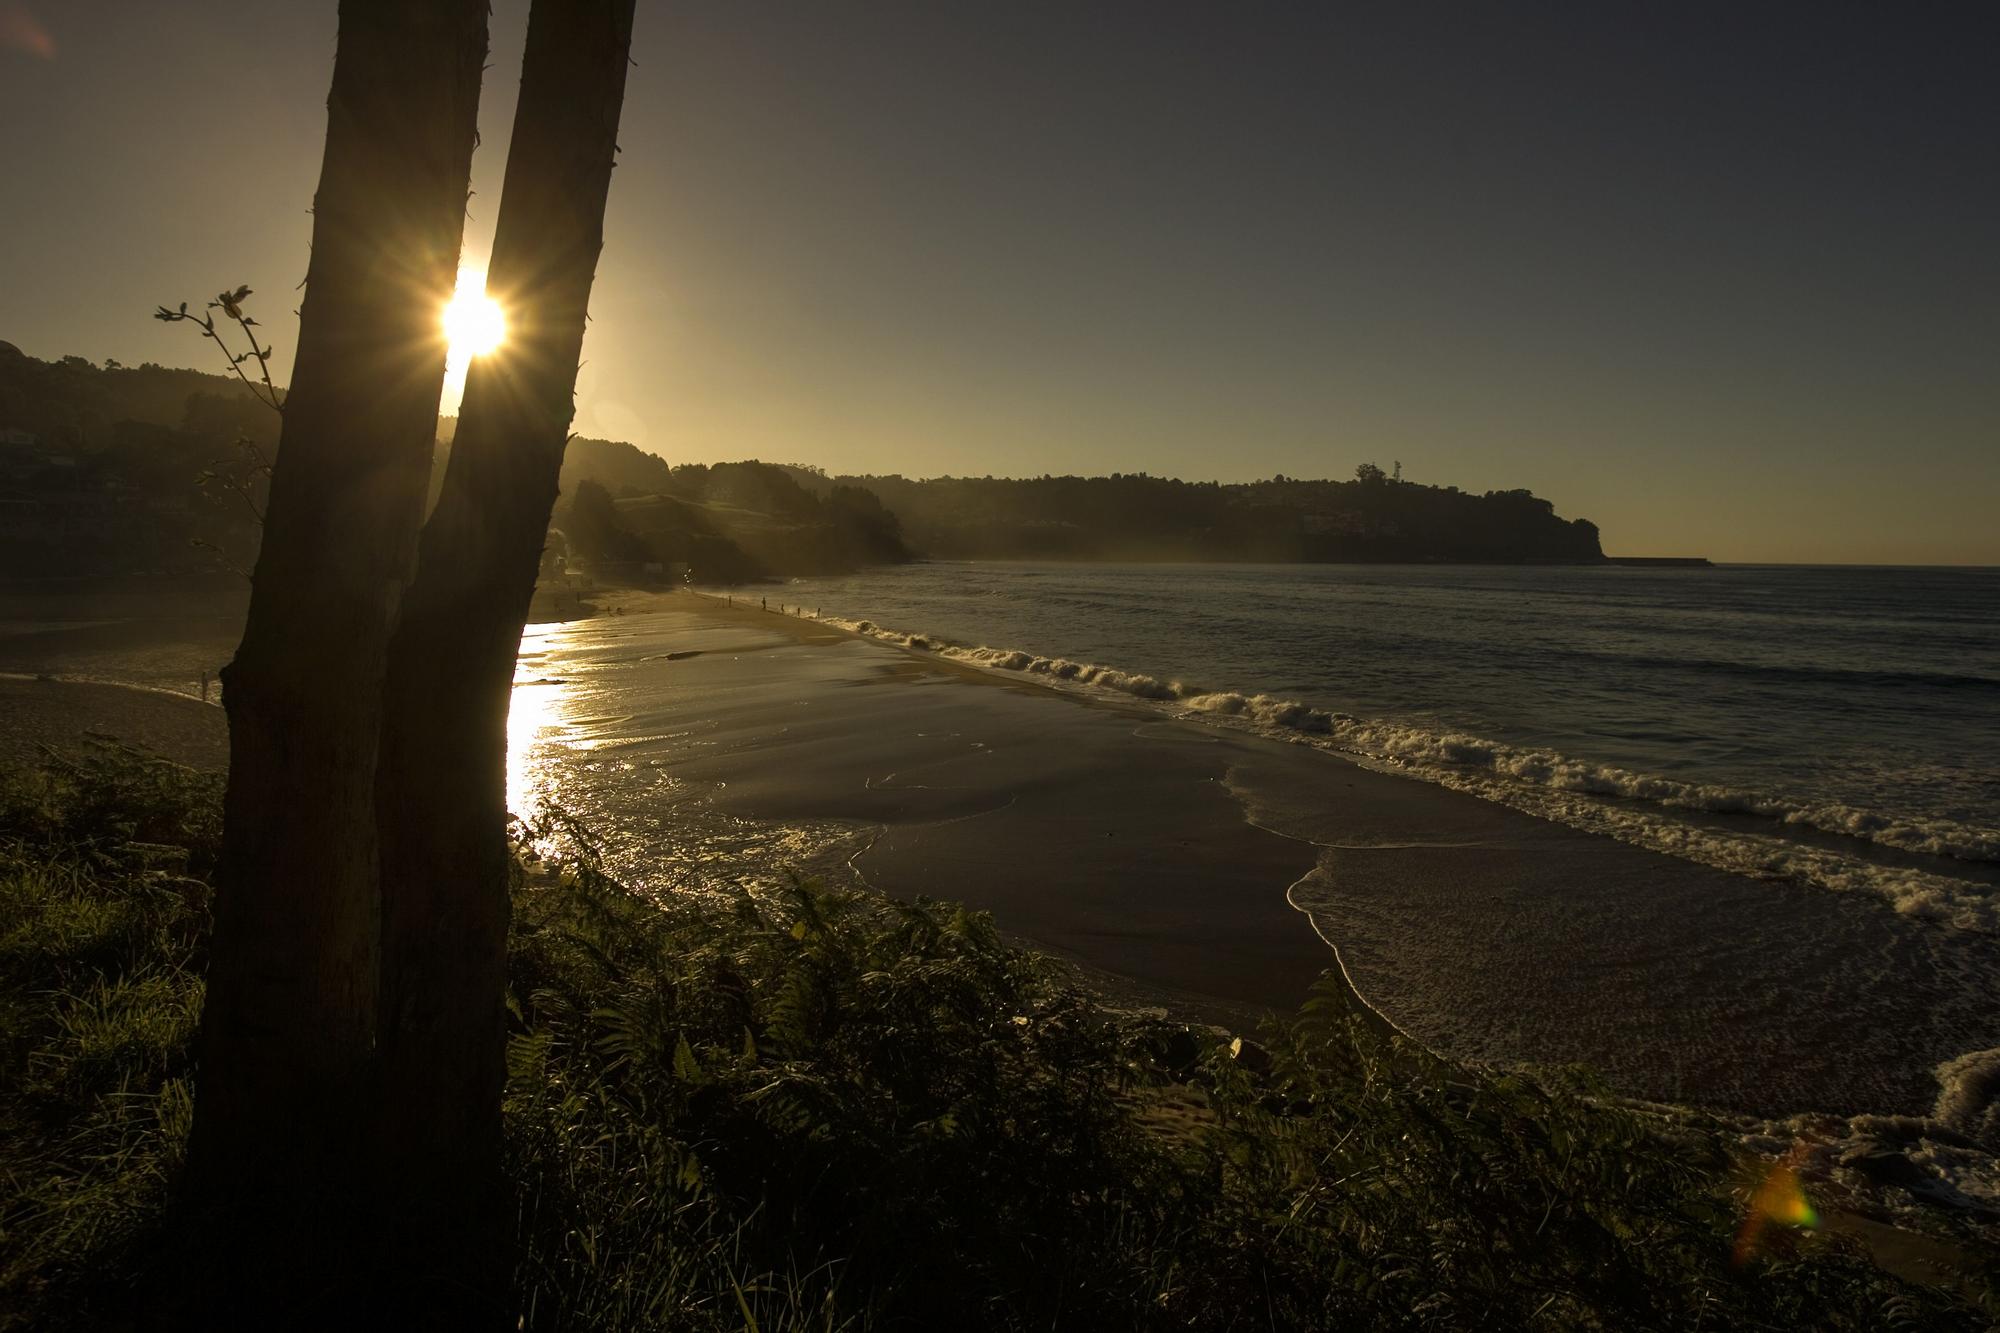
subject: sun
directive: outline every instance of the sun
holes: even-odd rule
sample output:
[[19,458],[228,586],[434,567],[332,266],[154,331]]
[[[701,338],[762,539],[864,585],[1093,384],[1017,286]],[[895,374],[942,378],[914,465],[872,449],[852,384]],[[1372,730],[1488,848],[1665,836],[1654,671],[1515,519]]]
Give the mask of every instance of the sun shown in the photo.
[[485,272],[469,269],[459,271],[455,293],[442,311],[442,325],[448,341],[450,359],[462,365],[471,358],[494,352],[502,343],[506,334],[506,316],[499,303],[485,293]]

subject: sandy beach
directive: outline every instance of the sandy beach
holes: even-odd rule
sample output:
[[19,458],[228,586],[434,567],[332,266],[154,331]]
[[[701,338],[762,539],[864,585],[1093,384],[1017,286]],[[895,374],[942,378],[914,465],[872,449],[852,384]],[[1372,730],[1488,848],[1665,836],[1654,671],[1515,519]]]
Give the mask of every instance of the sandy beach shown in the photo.
[[199,698],[204,673],[210,677],[230,659],[240,638],[248,594],[248,581],[220,577],[195,581],[135,578],[42,581],[0,589],[0,672],[142,685]]
[[844,865],[886,894],[953,898],[992,912],[1003,928],[1191,1015],[1242,1026],[1257,1011],[1294,1009],[1323,970],[1341,966],[1368,1003],[1418,1038],[1465,1059],[1594,1066],[1624,1093],[1758,1113],[1927,1111],[1937,1096],[1936,1064],[2000,1042],[2000,1019],[1974,999],[1992,965],[1982,937],[1924,927],[1862,898],[1732,875],[1586,833],[1307,747],[1208,726],[1113,696],[1084,697],[870,640],[778,611],[682,595],[628,598],[598,619],[542,628],[525,644],[516,697],[518,775],[606,831],[640,877],[800,868],[820,874]]
[[0,714],[7,722],[0,730],[0,763],[33,763],[46,752],[72,753],[95,737],[140,747],[192,767],[220,771],[228,762],[227,727],[222,708],[186,696],[140,686],[0,675]]
[[[1294,1010],[1321,974],[1341,971],[1373,1010],[1431,1046],[1467,1060],[1595,1067],[1622,1093],[1759,1114],[1928,1112],[1938,1095],[1935,1066],[1964,1052],[2000,1046],[2000,1016],[1977,1000],[1999,981],[1985,937],[1913,923],[1867,898],[1732,875],[1586,833],[1305,746],[1189,720],[1121,695],[1081,695],[868,639],[804,618],[691,594],[610,593],[593,619],[530,627],[516,680],[509,798],[522,813],[549,797],[593,827],[618,871],[653,893],[806,875],[850,879],[894,896],[951,898],[991,912],[1008,934],[1078,963],[1112,998],[1247,1030],[1263,1012]],[[139,615],[66,625],[20,620],[0,640],[0,665],[72,678],[61,684],[19,676],[0,684],[10,748],[95,729],[211,766],[227,761],[220,709],[104,682],[158,687],[232,637],[214,613],[187,632],[173,617]]]
[[[219,770],[228,764],[227,728],[214,675],[231,656],[240,634],[248,584],[218,581],[128,580],[43,580],[0,588],[0,759],[31,762],[47,747],[66,751],[94,736],[112,738],[196,767]],[[208,702],[202,700],[204,673],[209,677]]]

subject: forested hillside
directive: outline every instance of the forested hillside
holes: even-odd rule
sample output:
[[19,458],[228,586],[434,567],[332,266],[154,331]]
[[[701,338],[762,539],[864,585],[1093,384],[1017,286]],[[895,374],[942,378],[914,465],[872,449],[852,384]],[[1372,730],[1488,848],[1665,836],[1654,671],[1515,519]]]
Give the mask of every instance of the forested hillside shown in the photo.
[[248,567],[256,552],[266,481],[264,465],[275,449],[279,416],[233,378],[158,366],[124,367],[108,360],[102,368],[74,355],[45,363],[0,343],[0,567],[15,578],[144,572],[185,573]]
[[[568,444],[561,475],[561,495],[551,522],[551,543],[571,562],[606,576],[660,577],[679,564],[696,583],[738,583],[773,578],[849,572],[868,565],[909,561],[897,518],[872,493],[855,487],[802,486],[794,469],[755,461],[674,465],[627,442],[577,437]],[[434,494],[447,461],[456,421],[445,417],[433,480]]]
[[[922,556],[943,559],[1104,559],[1234,561],[1589,563],[1603,559],[1594,523],[1558,517],[1551,502],[1523,490],[1474,493],[1400,481],[1365,463],[1349,481],[1285,478],[1245,483],[1188,482],[1151,476],[908,479],[901,476],[831,476],[811,466],[748,462],[678,465],[624,442],[577,438],[568,446],[553,525],[566,552],[606,572],[656,578],[666,566],[685,565],[696,581],[721,582],[840,572]],[[267,463],[275,450],[279,415],[230,377],[155,366],[93,365],[77,356],[44,363],[0,343],[0,556],[15,575],[248,568],[254,559]],[[433,480],[441,480],[455,421],[445,418]]]
[[[47,363],[0,342],[0,569],[15,578],[248,571],[255,562],[270,462],[276,454],[280,415],[233,377],[154,365],[127,367],[69,356]],[[684,563],[698,580],[721,582],[841,571],[909,558],[895,518],[871,493],[851,488],[806,489],[784,468],[754,462],[676,467],[627,443],[579,437],[566,450],[552,544],[604,576],[649,581]],[[433,473],[433,500],[447,464],[456,420],[443,418]]]
[[1365,464],[1352,481],[1276,479],[1239,484],[1188,482],[1140,474],[1087,477],[905,479],[899,476],[840,477],[827,483],[866,487],[896,512],[911,546],[935,558],[1104,559],[1231,561],[1589,563],[1603,559],[1596,526],[1585,519],[1561,519],[1550,502],[1521,489],[1476,494],[1393,479]]
[[553,524],[572,553],[596,563],[655,562],[685,564],[694,581],[729,583],[767,577],[847,572],[867,565],[903,562],[910,558],[897,518],[868,490],[843,486],[828,487],[823,494],[801,486],[788,469],[755,461],[674,467],[662,486],[645,489],[599,481],[629,469],[609,466],[629,444],[584,452],[574,486],[565,467],[565,500],[559,504]]

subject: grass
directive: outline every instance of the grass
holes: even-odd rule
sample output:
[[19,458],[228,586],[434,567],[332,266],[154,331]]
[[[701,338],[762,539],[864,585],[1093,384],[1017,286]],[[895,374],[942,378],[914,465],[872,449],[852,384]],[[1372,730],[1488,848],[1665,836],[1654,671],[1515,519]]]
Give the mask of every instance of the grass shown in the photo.
[[11,1076],[0,1093],[0,1323],[33,1323],[43,1290],[66,1281],[159,1214],[182,1156],[192,1112],[191,1052],[200,1010],[212,856],[219,842],[220,781],[107,747],[85,760],[9,775],[0,796],[0,1039]]
[[[656,909],[605,877],[585,847],[559,864],[525,864],[515,896],[506,1113],[508,1163],[517,1209],[512,1289],[494,1297],[531,1329],[1312,1329],[1342,1327],[1761,1328],[1986,1328],[1992,1317],[1956,1295],[1891,1279],[1840,1238],[1785,1231],[1747,1265],[1729,1261],[1748,1183],[1726,1135],[1621,1109],[1586,1080],[1490,1073],[1454,1066],[1355,1026],[1330,986],[1241,1060],[1209,1035],[1110,1014],[1055,964],[1002,942],[987,918],[941,902],[900,903],[803,884],[779,893],[688,896]],[[15,1077],[0,1092],[0,1328],[127,1325],[172,1272],[156,1261],[177,1233],[175,1184],[192,1112],[192,1058],[218,825],[215,780],[127,753],[15,775],[0,801],[0,1033]]]

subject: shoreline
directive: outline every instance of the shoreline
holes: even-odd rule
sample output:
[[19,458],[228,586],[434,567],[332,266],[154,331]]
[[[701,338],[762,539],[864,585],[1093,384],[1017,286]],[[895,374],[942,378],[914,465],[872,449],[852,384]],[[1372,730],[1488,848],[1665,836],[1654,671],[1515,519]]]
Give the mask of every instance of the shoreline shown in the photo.
[[129,682],[0,672],[0,709],[10,721],[0,740],[0,762],[27,763],[46,751],[62,753],[82,748],[93,735],[117,743],[140,746],[178,764],[211,771],[226,770],[228,757],[227,722],[221,707],[168,689]]
[[[1133,1001],[1241,1029],[1256,1013],[1292,1011],[1322,970],[1342,977],[1354,1008],[1455,1060],[1597,1067],[1625,1095],[1747,1114],[1928,1115],[1940,1097],[1938,1066],[2000,1045],[2000,1022],[1965,1002],[1995,962],[1861,899],[1705,868],[1291,740],[1172,715],[1153,700],[1058,687],[798,614],[706,592],[606,587],[595,616],[533,627],[551,648],[535,663],[526,639],[516,691],[516,728],[547,730],[565,758],[563,800],[580,799],[675,876],[727,872],[734,856],[769,867],[821,845],[817,863],[895,897],[950,896],[990,912],[1010,936],[1089,968]],[[155,685],[162,665],[209,658],[230,627],[153,615],[90,621],[0,637],[0,668]],[[1740,1015],[1716,1030],[1705,1013]]]
[[[1875,904],[1704,868],[1298,743],[1170,716],[1149,700],[1091,694],[881,641],[820,620],[685,590],[607,589],[596,616],[536,628],[554,647],[517,676],[516,725],[548,730],[547,759],[567,784],[555,794],[628,843],[635,859],[686,881],[737,865],[836,870],[891,896],[939,895],[990,911],[1009,936],[1088,969],[1117,1001],[1244,1030],[1260,1012],[1291,1012],[1322,971],[1341,977],[1354,1009],[1454,1059],[1499,1065],[1592,1064],[1624,1095],[1743,1114],[1929,1114],[1940,1093],[1935,1067],[2000,1045],[1999,1025],[1952,993],[1991,969],[1950,939],[1937,947]],[[154,642],[170,622],[152,619],[14,636],[0,666],[66,643],[93,682],[54,662],[78,689],[102,688],[117,649],[129,648],[137,685],[188,648]]]
[[[1734,1133],[1748,1132],[1744,1145],[1755,1152],[1784,1154],[1784,1145],[1764,1143],[1772,1133],[1801,1135],[1839,1181],[1843,1203],[1821,1199],[1827,1227],[1854,1237],[1885,1267],[1916,1280],[1934,1281],[1963,1259],[1964,1251],[1911,1228],[1921,1220],[1897,1208],[1885,1213],[1856,1189],[1842,1155],[1856,1138],[1879,1154],[1862,1124],[1838,1130],[1805,1117],[1791,1124],[1755,1127],[1736,1119]],[[167,691],[94,681],[36,679],[0,676],[0,695],[15,718],[43,713],[45,730],[61,724],[58,717],[116,723],[151,714],[199,732],[212,753],[226,757],[226,730],[222,710]],[[1152,987],[1084,962],[1076,965],[1082,979],[1111,1011],[1166,1007],[1174,1016],[1200,1023],[1216,1022],[1234,1031],[1255,1031],[1241,1022],[1250,1013],[1239,1006],[1193,1013],[1181,1007],[1189,993]],[[898,670],[888,680],[893,694],[915,680],[979,679],[969,667],[927,661],[917,670]],[[852,636],[789,616],[796,634],[786,634],[801,648],[825,650]],[[1062,699],[1042,687],[987,677],[985,683],[1002,687],[994,695],[1027,694]],[[726,626],[739,650],[750,647],[735,631],[758,628],[764,614],[744,611]],[[1712,1121],[1716,1113],[1693,1107],[1661,1105],[1650,1110],[1671,1119],[1693,1115]],[[1061,959],[1065,952],[1009,929],[1003,916],[998,924],[1017,940]],[[1127,721],[1143,715],[1143,710],[1106,705],[1096,710]],[[669,608],[627,601],[623,616],[639,616]],[[1347,968],[1330,941],[1322,946],[1342,976]],[[199,755],[186,752],[168,755],[182,762],[199,763]],[[1286,888],[1286,897],[1312,877],[1310,872]],[[1295,904],[1287,909],[1299,912],[1317,932],[1317,923]],[[910,896],[871,882],[870,886],[894,896]],[[943,896],[954,897],[948,886],[937,886]],[[1725,1112],[1717,1123],[1727,1126],[1732,1120]],[[726,660],[741,661],[740,650]]]
[[[1274,1005],[1257,1007],[1173,987],[1151,986],[1096,965],[1086,958],[1051,947],[1030,937],[1016,936],[1022,944],[1062,959],[1085,977],[1100,997],[1115,1007],[1158,1008],[1174,1021],[1225,1027],[1248,1036],[1265,1013],[1289,1014],[1297,1009]],[[1364,997],[1341,958],[1338,943],[1326,935],[1308,910],[1293,898],[1293,891],[1310,878],[1310,872],[1284,886],[1283,898],[1329,952],[1325,975],[1341,984],[1349,1010],[1381,1035],[1392,1035],[1424,1045]],[[803,643],[830,643],[829,635],[862,642],[874,642],[867,636],[821,619],[819,615],[789,614],[759,606],[717,604],[717,594],[688,588],[694,597],[708,603],[712,612],[761,618],[747,623],[762,625],[761,617],[774,616]],[[905,650],[923,668],[970,684],[1043,693],[1050,692],[1042,682],[1007,677],[972,665],[913,650]],[[1112,700],[1063,695],[1082,706],[1118,709],[1131,716],[1153,717],[1151,713]],[[883,893],[857,866],[855,872],[872,892]],[[1272,835],[1298,842],[1280,830],[1266,829]],[[792,626],[811,627],[815,632],[795,632]],[[1008,934],[1005,921],[995,921]],[[1261,827],[1246,816],[1246,823]]]
[[[1728,1125],[1747,1150],[1774,1159],[1788,1156],[1835,1193],[1821,1196],[1828,1226],[1854,1236],[1888,1266],[1937,1271],[1953,1252],[1910,1241],[1908,1232],[1933,1206],[1975,1221],[2000,1209],[2000,1167],[1990,1151],[1959,1152],[1980,1136],[1980,1095],[1970,1082],[2000,1054],[2000,1030],[1986,1013],[1957,1016],[1977,1034],[1963,1045],[1939,1037],[1946,1016],[1904,1004],[1905,1019],[1873,1010],[1895,987],[1888,973],[1862,973],[1868,987],[1850,986],[1851,968],[1819,1000],[1785,979],[1818,971],[1817,957],[1867,955],[1914,978],[1930,961],[1925,944],[1977,954],[1979,937],[1921,927],[1856,897],[1747,879],[1532,817],[1471,795],[1363,765],[1316,747],[1222,732],[1202,737],[1212,747],[1243,745],[1303,783],[1344,772],[1352,807],[1334,814],[1345,835],[1314,837],[1293,823],[1299,811],[1266,811],[1273,785],[1243,773],[1237,815],[1245,824],[1322,851],[1322,862],[1281,886],[1285,904],[1301,916],[1355,1012],[1453,1060],[1562,1077],[1566,1059],[1539,1059],[1514,1036],[1500,1049],[1470,1054],[1449,1036],[1477,1021],[1463,989],[1446,995],[1443,1044],[1372,1001],[1366,975],[1357,976],[1336,919],[1314,905],[1313,894],[1355,886],[1355,870],[1384,858],[1404,865],[1382,876],[1391,899],[1406,891],[1452,957],[1476,933],[1454,918],[1468,915],[1548,937],[1520,966],[1582,979],[1557,1022],[1608,1034],[1595,1051],[1643,1057],[1636,1069],[1585,1058],[1615,1097],[1651,1113]],[[961,679],[1141,722],[1133,734],[1173,727],[1205,733],[1202,723],[1164,718],[1140,700],[1088,696],[837,628],[858,648],[891,650],[902,678]],[[1083,960],[1092,987],[1114,1008],[1128,995],[1187,1019],[1250,1033],[1254,1008],[1190,1009],[1188,989],[1146,989],[1123,972]],[[1643,976],[1619,979],[1589,943],[1628,948],[1647,937],[1647,922],[1681,928],[1686,948],[1670,943],[1626,954],[1635,967],[1697,974],[1684,999],[1661,1001],[1684,1012],[1639,1013],[1653,997]],[[1716,1088],[1659,1085],[1645,1070],[1656,1044],[1691,1040],[1741,1080]],[[804,647],[834,644],[823,621],[738,607],[732,623],[779,633]],[[989,906],[1002,930],[1045,953],[1077,959],[1032,927],[1009,930],[1012,911],[949,887],[932,891]],[[1497,915],[1455,883],[1482,878],[1499,890]],[[1784,967],[1753,964],[1772,956],[1762,937],[1796,952]],[[1414,831],[1384,804],[1441,820]],[[1900,1056],[1907,1076],[1899,1086],[1872,1076]],[[1850,1050],[1817,1034],[1855,1034],[1866,1025],[1870,1038]],[[870,888],[907,898],[910,885],[868,878]],[[1780,1081],[1788,1059],[1806,1070],[1787,1092]],[[1664,1054],[1669,1067],[1706,1058],[1697,1050]],[[1594,931],[1565,930],[1565,911],[1590,919]],[[1813,923],[1819,934],[1803,939],[1787,923]],[[1508,997],[1488,994],[1483,1007],[1509,1010]],[[1293,1013],[1303,994],[1264,1008]],[[1908,1057],[1926,1041],[1939,1058]],[[1809,1030],[1786,1013],[1823,1022]]]
[[[819,620],[707,594],[632,592],[612,615],[567,626],[559,659],[614,632],[692,651],[663,670],[729,717],[699,742],[648,733],[709,728],[698,707],[636,681],[606,689],[605,709],[634,711],[621,723],[590,724],[568,738],[599,758],[673,773],[735,814],[777,822],[833,817],[886,830],[854,863],[869,885],[896,896],[933,893],[988,910],[1015,938],[1213,1012],[1292,1011],[1321,970],[1342,976],[1359,1007],[1452,1058],[1499,1065],[1594,1065],[1624,1095],[1745,1115],[1929,1113],[1940,1094],[1934,1065],[2000,1044],[2000,1028],[1940,981],[1929,939],[1874,903],[1725,872],[1559,824],[1314,747],[1168,716],[1147,700],[1083,693],[882,641]],[[757,672],[754,682],[713,673],[703,641],[720,634]],[[913,723],[961,732],[988,755],[976,761]],[[868,707],[858,684],[918,686]],[[1160,841],[1192,847],[1187,866],[1163,865]],[[916,800],[916,788],[963,788],[962,801]],[[944,695],[922,686],[949,680],[990,687]],[[1954,970],[1969,966],[1963,941],[1944,940]],[[841,706],[809,727],[790,720],[810,716],[828,702]],[[775,778],[767,768],[797,758],[797,771]],[[1717,1028],[1708,1013],[1743,1015]],[[598,709],[594,688],[575,708]]]
[[[1004,935],[1075,968],[1115,1008],[1165,1010],[1173,1019],[1252,1033],[1264,1013],[1292,1013],[1322,971],[1347,981],[1336,956],[1284,891],[1311,871],[1313,859],[1306,843],[1276,831],[1253,829],[1230,802],[1226,820],[1209,811],[1205,823],[1236,825],[1271,843],[1256,854],[1259,863],[1289,865],[1264,908],[1263,929],[1271,927],[1273,909],[1289,942],[1273,948],[1265,934],[1254,966],[1218,968],[1232,984],[1208,985],[1141,957],[1173,945],[1138,937],[1091,911],[1088,921],[1039,911],[1031,924],[989,895],[967,894],[924,873],[942,857],[957,859],[966,849],[929,846],[924,831],[977,821],[1003,810],[949,808],[936,823],[922,817],[927,811],[888,810],[879,822],[845,799],[787,792],[784,799],[810,807],[810,812],[751,810],[757,798],[732,793],[724,798],[732,810],[782,823],[804,814],[835,818],[873,833],[866,845],[845,859],[854,875],[868,890],[892,897],[936,896],[991,911]],[[1118,731],[1159,722],[1151,711],[1116,700],[1087,700],[1058,695],[1035,681],[1000,676],[963,663],[907,651],[887,652],[842,627],[789,611],[702,592],[630,590],[599,598],[598,614],[564,626],[594,626],[613,633],[623,617],[697,615],[710,633],[723,628],[780,636],[792,647],[817,652],[848,645],[876,659],[862,673],[898,687],[975,686],[951,699],[1005,699],[1002,709],[1012,722],[1041,714],[1038,735],[1058,749],[1060,722],[1077,704]],[[863,780],[877,796],[900,791],[927,805],[917,794],[950,790],[928,783],[897,787],[901,771]],[[1347,982],[1346,991],[1354,1011],[1385,1031],[1394,1027]],[[817,685],[807,669],[801,681],[776,682],[776,695],[796,694]],[[1269,964],[1296,986],[1254,975]],[[723,788],[743,788],[749,775],[732,771]],[[1012,806],[1012,799],[972,800],[973,806]],[[716,650],[702,648],[688,656],[707,661]],[[695,661],[681,661],[677,669],[699,669]],[[950,699],[941,699],[939,712],[952,712]],[[1018,910],[1020,894],[1006,894]]]

